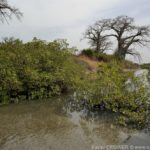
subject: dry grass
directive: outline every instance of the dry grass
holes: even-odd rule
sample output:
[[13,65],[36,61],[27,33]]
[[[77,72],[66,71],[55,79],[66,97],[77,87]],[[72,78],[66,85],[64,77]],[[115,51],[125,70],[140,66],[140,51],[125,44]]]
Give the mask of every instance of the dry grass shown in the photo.
[[78,60],[86,64],[89,70],[92,71],[96,71],[98,67],[101,63],[102,62],[99,62],[96,60],[90,58],[84,55],[80,55],[79,57],[78,55]]
[[[99,66],[100,66],[104,63],[109,63],[109,62],[99,61],[95,58],[91,58],[87,56],[83,55],[79,55],[75,57],[77,63],[79,63],[83,65],[87,68],[87,71],[94,72],[96,72]],[[139,67],[139,65],[127,60],[125,60],[117,62],[121,64],[125,71],[134,71],[138,69]],[[108,59],[110,57],[108,54]],[[111,62],[112,59],[110,59],[110,62]],[[107,55],[105,56],[106,58],[107,56]]]

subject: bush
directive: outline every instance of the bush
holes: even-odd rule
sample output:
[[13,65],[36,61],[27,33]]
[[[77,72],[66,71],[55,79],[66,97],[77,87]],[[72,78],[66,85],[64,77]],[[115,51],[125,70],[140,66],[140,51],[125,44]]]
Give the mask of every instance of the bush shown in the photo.
[[98,54],[97,57],[98,61],[108,62],[112,62],[110,61],[117,59],[114,55],[100,54]]
[[56,42],[47,43],[44,41],[36,39],[30,42],[24,44],[22,41],[12,39],[8,39],[0,43],[0,102],[5,103],[11,102],[17,99],[21,100],[21,97],[28,99],[37,99],[46,98],[60,94],[76,88],[78,83],[80,82],[80,78],[82,74],[82,67],[77,64],[73,61],[71,53],[67,50],[60,50]]
[[138,69],[139,67],[140,66],[136,63],[134,63],[128,60],[120,60],[120,63],[122,63],[122,66],[126,69]]
[[93,49],[84,49],[81,54],[87,56],[91,58],[95,58],[97,54]]
[[150,72],[150,63],[146,64],[142,64],[139,66],[143,69],[148,69]]
[[83,50],[81,54],[89,57],[93,59],[95,59],[99,61],[108,62],[113,61],[111,60],[117,59],[114,55],[110,55],[103,53],[99,53],[95,51],[92,49],[86,49],[84,50]]
[[93,80],[93,74],[89,75],[88,80],[87,78],[87,83],[91,83],[86,85],[83,93],[81,94],[85,97],[86,97],[91,106],[99,105],[103,104],[105,106],[106,110],[110,110],[115,113],[119,114],[118,117],[119,123],[124,125],[133,123],[140,126],[144,124],[148,121],[149,111],[150,110],[149,95],[146,91],[147,90],[143,85],[140,80],[136,77],[133,76],[135,75],[131,72],[124,72],[121,65],[118,62],[114,61],[110,62],[112,63],[106,64],[106,63],[102,65],[101,66],[98,71],[96,77],[95,76]]

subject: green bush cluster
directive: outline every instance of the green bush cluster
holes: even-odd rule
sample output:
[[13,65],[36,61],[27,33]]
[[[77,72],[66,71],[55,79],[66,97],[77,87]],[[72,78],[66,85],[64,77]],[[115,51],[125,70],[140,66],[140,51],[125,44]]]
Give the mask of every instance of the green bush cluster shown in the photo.
[[34,99],[47,98],[51,96],[59,95],[63,93],[76,87],[80,81],[80,79],[82,72],[82,67],[74,62],[72,54],[70,53],[70,49],[65,48],[56,41],[47,43],[49,42],[44,41],[34,38],[33,41],[25,43],[18,39],[16,40],[12,38],[10,39],[6,39],[0,43],[0,102],[3,103],[10,103],[8,102],[24,99]]
[[148,69],[150,72],[150,63],[146,63],[148,64],[142,64],[139,66],[143,69]]
[[122,65],[119,62],[115,61],[111,61],[113,62],[102,64],[94,78],[93,75],[94,74],[90,74],[88,78],[87,84],[84,88],[84,93],[82,93],[82,95],[86,95],[86,97],[91,106],[95,106],[97,105],[101,106],[101,104],[104,105],[104,106],[106,110],[110,110],[113,112],[118,114],[117,120],[118,118],[119,122],[119,123],[124,125],[129,124],[136,124],[140,126],[148,121],[149,112],[150,108],[149,93],[146,93],[146,88],[141,81],[141,80],[134,76],[133,72],[126,72],[122,69]]
[[90,49],[86,49],[82,50],[81,54],[87,56],[91,58],[96,57],[97,53],[92,49],[88,48]]
[[109,62],[113,60],[118,59],[113,55],[108,55],[104,53],[99,53],[92,49],[84,49],[81,53],[81,54],[89,57],[90,58],[96,59],[96,60],[105,62]]
[[108,63],[106,62],[111,62],[113,60],[119,59],[117,58],[113,55],[103,54],[105,53],[102,54],[98,54],[97,57],[98,61],[102,61]]

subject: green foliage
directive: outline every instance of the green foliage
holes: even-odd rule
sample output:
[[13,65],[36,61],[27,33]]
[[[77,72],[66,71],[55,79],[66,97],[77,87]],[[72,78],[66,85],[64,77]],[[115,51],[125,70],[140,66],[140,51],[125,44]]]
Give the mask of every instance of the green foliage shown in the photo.
[[93,79],[93,74],[90,74],[87,80],[88,81],[85,87],[84,86],[84,91],[81,95],[86,95],[86,97],[91,105],[91,106],[104,104],[106,109],[110,110],[115,113],[119,114],[118,116],[118,120],[119,120],[121,124],[132,123],[136,123],[137,125],[141,125],[147,121],[149,115],[150,105],[148,98],[149,96],[147,92],[146,94],[146,89],[138,78],[133,76],[135,75],[131,72],[124,72],[122,68],[122,65],[118,63],[120,62],[114,61],[110,62],[112,63],[102,64],[98,71],[94,78]]
[[118,59],[113,55],[109,55],[104,53],[102,54],[103,53],[98,53],[98,52],[92,49],[84,49],[81,54],[89,57],[90,58],[96,59],[96,60],[105,62],[109,62],[113,60],[114,60]]
[[143,69],[148,69],[150,72],[150,63],[146,63],[148,64],[142,64],[139,66]]
[[96,56],[96,52],[92,49],[88,48],[90,49],[86,49],[82,50],[82,53],[80,54],[87,56],[91,58]]
[[149,71],[148,74],[148,80],[150,85],[150,63],[146,63],[148,64],[142,64],[139,66],[143,69],[147,69]]
[[99,54],[97,55],[97,59],[100,61],[107,62],[111,62],[112,60],[116,60],[117,59],[114,55],[110,55],[106,54],[102,53],[104,54]]
[[122,63],[123,68],[128,69],[139,69],[139,64],[131,62],[132,61],[126,60],[120,60],[121,65]]
[[25,99],[29,100],[34,99],[43,99],[62,94],[72,91],[78,91],[77,95],[81,96],[88,101],[88,104],[92,106],[103,103],[106,109],[108,109],[118,114],[118,119],[120,124],[133,123],[140,125],[144,123],[148,120],[150,105],[148,98],[150,96],[146,93],[146,89],[138,78],[133,76],[133,72],[124,72],[124,65],[121,61],[117,60],[112,56],[102,55],[96,53],[91,50],[86,50],[84,53],[88,55],[107,62],[109,59],[109,63],[102,63],[97,72],[92,72],[87,74],[82,65],[76,62],[75,58],[72,54],[72,49],[74,48],[69,48],[66,40],[59,40],[52,42],[48,42],[35,38],[30,42],[24,43],[18,39],[9,38],[11,39],[4,39],[4,41],[0,43],[0,103],[6,104],[12,102]]
[[8,39],[4,39],[4,41],[0,43],[0,102],[7,103],[13,101],[17,99],[34,99],[47,98],[51,96],[60,95],[60,94],[76,88],[79,82],[83,71],[82,67],[76,64],[73,60],[73,56],[66,47],[66,49],[62,49],[62,42],[60,46],[56,41],[48,43],[44,41],[34,38],[33,41],[24,44],[23,42],[18,39],[16,40],[12,38]]

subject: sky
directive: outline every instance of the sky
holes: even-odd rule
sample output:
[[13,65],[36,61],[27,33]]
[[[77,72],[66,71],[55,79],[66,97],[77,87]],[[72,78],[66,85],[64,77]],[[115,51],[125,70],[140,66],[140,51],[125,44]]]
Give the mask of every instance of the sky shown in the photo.
[[[19,38],[26,42],[31,40],[35,37],[48,41],[52,41],[59,38],[63,38],[67,39],[71,46],[76,46],[79,50],[90,47],[87,40],[80,40],[83,38],[83,34],[88,26],[93,24],[95,21],[108,18],[113,18],[120,15],[126,15],[135,18],[135,22],[139,25],[150,25],[150,0],[8,0],[9,4],[18,8],[23,12],[23,17],[20,22],[14,18],[8,23],[10,24],[4,23],[0,23],[0,38],[8,37],[12,37]],[[137,50],[141,55],[141,59],[140,63],[150,63],[150,48],[146,47],[147,48],[138,48]],[[127,58],[131,60],[136,61],[138,60],[132,57]]]

